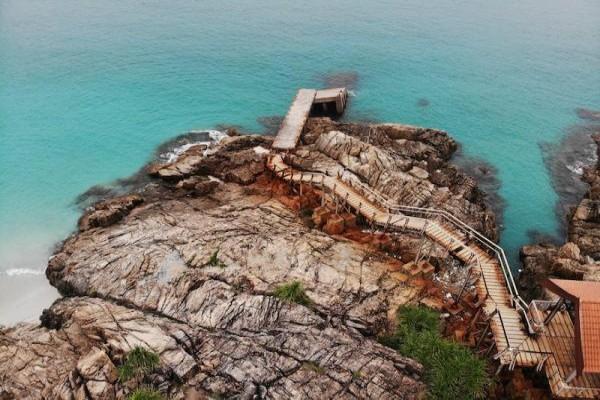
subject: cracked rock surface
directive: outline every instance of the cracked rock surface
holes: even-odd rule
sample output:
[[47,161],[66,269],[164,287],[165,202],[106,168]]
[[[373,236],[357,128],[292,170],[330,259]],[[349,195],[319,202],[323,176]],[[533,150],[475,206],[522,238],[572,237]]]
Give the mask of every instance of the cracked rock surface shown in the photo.
[[[280,305],[280,311],[290,315],[305,314],[306,324],[261,331],[245,330],[207,329],[119,305],[96,298],[78,297],[58,300],[49,311],[62,322],[57,330],[31,324],[22,324],[0,331],[0,395],[2,399],[51,398],[69,399],[76,398],[123,398],[123,389],[118,385],[115,364],[120,362],[126,352],[137,346],[145,346],[160,355],[161,367],[150,379],[174,398],[184,398],[178,380],[212,393],[250,398],[257,394],[271,398],[415,398],[423,389],[418,379],[422,371],[419,364],[384,347],[343,326],[338,326],[294,305]],[[273,306],[267,298],[261,296],[264,311]]]
[[493,240],[498,239],[495,215],[484,204],[484,193],[479,190],[474,179],[466,175],[448,162],[457,148],[457,143],[443,131],[393,124],[365,125],[336,123],[328,119],[309,119],[309,132],[305,137],[309,143],[298,150],[291,161],[302,168],[328,173],[332,175],[340,174],[346,181],[364,183],[387,197],[391,203],[417,207],[431,207],[446,210]]
[[[295,214],[273,199],[259,195],[249,195],[236,184],[223,184],[211,197],[187,198],[156,203],[139,207],[122,223],[105,228],[86,231],[69,239],[49,263],[47,273],[50,282],[64,293],[71,295],[95,295],[206,328],[241,329],[269,329],[280,324],[313,324],[309,314],[286,315],[280,313],[280,304],[271,300],[265,302],[256,295],[272,293],[277,285],[293,281],[302,282],[317,311],[335,316],[365,331],[385,323],[397,307],[413,297],[416,289],[391,279],[387,260],[373,257],[370,252],[347,240],[335,239],[317,230],[307,228],[296,218]],[[216,254],[223,265],[210,265],[209,260]]]
[[[133,387],[118,380],[117,369],[128,351],[139,345],[160,355],[160,368],[147,377],[147,382],[172,399],[183,399],[188,388],[206,397],[293,399],[418,399],[424,397],[423,366],[378,343],[374,336],[391,325],[397,306],[420,299],[420,289],[398,278],[398,261],[373,248],[310,227],[271,192],[271,175],[264,169],[272,138],[257,136],[226,137],[218,145],[193,145],[175,161],[146,168],[155,179],[132,195],[105,200],[85,212],[78,232],[65,240],[49,262],[46,273],[49,280],[64,296],[43,313],[40,324],[26,323],[0,329],[0,399],[124,399]],[[442,131],[396,125],[340,124],[322,118],[309,120],[302,144],[293,159],[307,169],[344,173],[344,179],[358,179],[401,204],[444,207],[495,238],[495,222],[474,182],[448,163],[457,144]],[[301,282],[310,301],[308,306],[286,302],[273,295],[277,287],[292,282]],[[398,235],[399,244],[414,248],[415,237]]]

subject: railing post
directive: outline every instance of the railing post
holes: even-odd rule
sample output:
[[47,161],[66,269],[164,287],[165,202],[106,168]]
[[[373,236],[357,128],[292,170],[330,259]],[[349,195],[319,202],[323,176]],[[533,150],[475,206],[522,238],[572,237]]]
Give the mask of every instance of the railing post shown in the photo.
[[553,308],[550,314],[547,316],[543,322],[544,327],[545,326],[550,323],[556,314],[560,309],[564,303],[564,298],[561,297]]
[[465,291],[471,277],[472,272],[472,268],[469,268],[469,270],[467,276],[459,294],[456,300],[457,304],[461,299],[464,292]]
[[481,345],[486,336],[489,331],[491,324],[491,319],[490,319],[484,330],[482,334],[478,340],[475,348],[478,349]]
[[384,227],[383,233],[385,233],[387,230],[389,226],[390,222],[392,218],[392,215],[390,214],[386,223]]

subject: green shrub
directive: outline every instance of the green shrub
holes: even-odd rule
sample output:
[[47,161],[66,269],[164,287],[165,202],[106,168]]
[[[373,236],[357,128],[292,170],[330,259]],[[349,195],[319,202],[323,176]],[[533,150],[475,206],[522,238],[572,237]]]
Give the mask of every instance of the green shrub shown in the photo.
[[279,286],[275,289],[274,295],[280,299],[287,302],[292,302],[300,304],[307,306],[311,304],[311,300],[305,293],[302,283],[295,281],[290,283]]
[[165,400],[161,393],[156,390],[148,388],[137,388],[128,398],[128,400]]
[[439,328],[439,314],[434,311],[425,308],[412,306],[403,306],[398,311],[397,319],[398,325],[395,333],[379,338],[382,343],[397,350],[401,353],[417,360],[423,365],[430,398],[438,400],[452,400],[461,399],[468,400],[485,398],[485,390],[489,380],[486,371],[486,362],[473,354],[469,349],[457,343],[445,339],[441,336]]
[[400,329],[417,333],[427,332],[432,333],[439,333],[440,329],[440,319],[438,313],[428,308],[405,305],[400,307],[397,313],[397,318]]
[[152,372],[158,367],[160,361],[158,354],[140,347],[136,347],[128,353],[124,363],[118,368],[120,381],[123,382],[127,381],[133,378],[140,379]]
[[225,268],[226,266],[226,264],[219,259],[218,254],[219,250],[216,250],[211,256],[208,262],[207,261],[207,265],[216,267]]

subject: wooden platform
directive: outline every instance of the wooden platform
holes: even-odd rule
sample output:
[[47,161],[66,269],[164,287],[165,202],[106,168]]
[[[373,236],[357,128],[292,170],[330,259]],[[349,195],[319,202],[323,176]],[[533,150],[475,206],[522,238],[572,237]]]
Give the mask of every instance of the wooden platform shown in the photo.
[[290,150],[295,148],[299,139],[311,109],[317,91],[313,89],[300,89],[297,94],[279,130],[272,147],[279,150]]
[[335,107],[335,110],[338,115],[343,113],[345,109],[347,100],[348,93],[346,88],[330,88],[332,89],[317,90],[317,92],[314,100],[314,104],[322,104],[326,105],[326,106],[330,104]]
[[533,367],[543,366],[552,390],[557,397],[572,398],[600,398],[600,376],[589,376],[579,377],[568,383],[566,382],[575,365],[574,354],[574,332],[573,325],[567,313],[554,318],[545,332],[531,337],[518,310],[513,306],[505,277],[498,259],[491,256],[475,243],[468,241],[462,231],[430,219],[416,217],[394,212],[378,203],[377,199],[382,196],[373,192],[365,193],[366,188],[353,187],[337,178],[318,173],[298,171],[291,168],[285,163],[280,155],[275,155],[269,158],[268,167],[284,180],[297,183],[301,182],[318,186],[331,193],[344,203],[352,207],[356,212],[375,224],[388,229],[419,231],[466,263],[472,265],[480,275],[476,285],[479,297],[484,299],[483,308],[490,321],[490,326],[497,350],[496,357],[501,364],[510,366]]
[[347,103],[348,91],[344,88],[332,88],[330,89],[317,90],[311,89],[300,89],[297,94],[286,115],[282,123],[272,146],[275,149],[288,151],[295,148],[300,138],[305,125],[314,104],[319,104],[326,109],[331,109],[335,114],[339,115],[344,112]]
[[560,311],[547,326],[545,331],[537,337],[528,339],[526,346],[538,346],[541,351],[551,354],[543,366],[553,393],[559,398],[600,398],[600,374],[583,374],[567,383],[569,377],[575,369],[575,348],[574,327],[570,316],[567,311]]

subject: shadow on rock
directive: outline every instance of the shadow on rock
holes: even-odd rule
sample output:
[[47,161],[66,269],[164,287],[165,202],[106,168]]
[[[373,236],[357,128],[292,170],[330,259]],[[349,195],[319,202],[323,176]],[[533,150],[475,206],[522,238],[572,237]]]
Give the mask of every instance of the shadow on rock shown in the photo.
[[540,230],[530,229],[526,233],[530,243],[537,243],[550,244],[558,246],[562,244],[562,240],[558,236],[539,231]]
[[264,116],[257,118],[257,121],[263,128],[262,134],[270,136],[275,136],[277,133],[282,122],[283,122],[284,116],[274,115],[272,116]]

